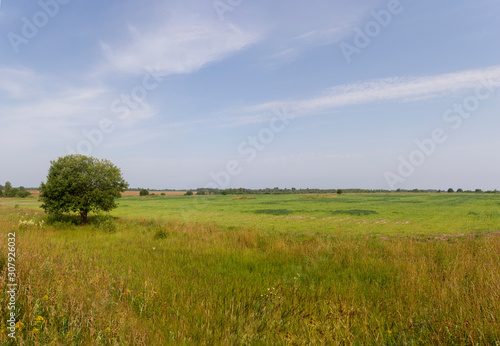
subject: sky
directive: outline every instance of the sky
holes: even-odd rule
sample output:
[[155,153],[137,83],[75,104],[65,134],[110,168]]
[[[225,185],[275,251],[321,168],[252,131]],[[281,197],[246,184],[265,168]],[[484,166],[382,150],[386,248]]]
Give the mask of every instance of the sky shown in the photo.
[[500,189],[500,33],[500,0],[413,1],[409,0],[355,0],[351,1],[317,0],[167,0],[121,1],[71,0],[1,0],[0,11],[0,183],[9,180],[15,186],[37,187],[45,180],[51,161],[68,154],[81,154],[109,160],[119,167],[131,187],[182,189],[206,187],[285,188],[449,189]]

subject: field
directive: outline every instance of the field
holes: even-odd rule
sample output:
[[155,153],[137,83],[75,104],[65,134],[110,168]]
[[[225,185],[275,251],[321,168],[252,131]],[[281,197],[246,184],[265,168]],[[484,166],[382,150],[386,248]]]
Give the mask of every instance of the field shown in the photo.
[[[243,345],[278,344],[470,345],[500,345],[500,194],[439,194],[282,195],[125,197],[119,201],[120,206],[109,215],[93,216],[87,226],[77,226],[71,217],[49,218],[42,213],[35,199],[18,200],[0,199],[1,289],[7,291],[7,233],[16,232],[16,272],[19,286],[16,301],[19,322],[16,331],[18,345],[116,345],[220,344]],[[9,344],[5,323],[8,296],[2,297],[2,343]]]

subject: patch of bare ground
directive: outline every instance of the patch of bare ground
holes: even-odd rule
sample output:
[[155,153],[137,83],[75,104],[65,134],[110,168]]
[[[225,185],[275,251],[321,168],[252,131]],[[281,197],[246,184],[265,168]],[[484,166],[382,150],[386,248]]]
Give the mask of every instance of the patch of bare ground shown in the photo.
[[39,190],[29,190],[27,191],[31,193],[33,197],[38,198],[40,193]]

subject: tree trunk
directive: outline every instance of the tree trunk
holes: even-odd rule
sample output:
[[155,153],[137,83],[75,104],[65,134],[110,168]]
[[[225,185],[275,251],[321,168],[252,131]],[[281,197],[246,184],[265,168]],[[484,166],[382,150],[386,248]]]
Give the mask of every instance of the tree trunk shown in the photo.
[[85,210],[80,210],[81,220],[81,225],[83,225],[87,224],[87,213],[89,213]]

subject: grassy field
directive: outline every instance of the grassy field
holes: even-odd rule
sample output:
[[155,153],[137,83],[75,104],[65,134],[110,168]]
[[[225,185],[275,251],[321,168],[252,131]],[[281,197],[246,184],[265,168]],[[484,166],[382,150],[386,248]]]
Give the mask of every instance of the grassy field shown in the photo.
[[[0,250],[1,289],[6,292],[7,233],[16,232],[18,290],[16,304],[18,311],[17,345],[116,345],[221,344],[239,345],[290,344],[461,345],[500,345],[500,194],[367,194],[363,195],[280,195],[196,197],[173,196],[141,198],[123,197],[112,218],[104,215],[91,218],[88,226],[75,226],[70,218],[48,219],[39,209],[35,199],[18,200],[0,199]],[[8,296],[2,296],[1,343],[8,344],[5,320]]]

